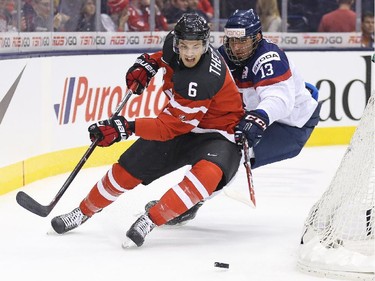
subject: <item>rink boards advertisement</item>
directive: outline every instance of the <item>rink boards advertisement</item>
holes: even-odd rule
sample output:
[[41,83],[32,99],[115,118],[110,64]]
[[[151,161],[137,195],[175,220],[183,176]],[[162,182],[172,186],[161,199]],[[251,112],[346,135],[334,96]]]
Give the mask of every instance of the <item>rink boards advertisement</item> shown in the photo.
[[[2,83],[0,83],[0,133],[1,137],[0,154],[0,195],[40,178],[72,170],[88,147],[90,143],[87,129],[89,125],[110,116],[126,93],[125,76],[127,69],[132,65],[139,54],[124,54],[122,55],[95,55],[48,57],[2,60],[0,64],[2,71]],[[371,51],[320,51],[310,52],[296,51],[287,53],[307,81],[317,86],[320,90],[319,99],[322,103],[321,120],[307,145],[321,145],[348,144],[353,133],[361,117],[367,101],[375,85]],[[132,96],[121,112],[129,121],[139,117],[155,117],[168,101],[161,89],[162,83],[162,70],[151,81],[146,91],[140,96]],[[136,138],[132,137],[127,141],[108,148],[97,148],[84,167],[113,163],[119,156]]]
[[[25,33],[0,33],[0,53],[23,52],[37,52],[50,51],[86,49],[109,50],[119,49],[134,50],[156,48],[161,48],[167,34],[167,32],[129,32],[125,33],[121,32],[55,32],[51,33],[45,32],[37,33],[33,32]],[[339,33],[269,33],[267,32],[263,34],[265,38],[274,42],[281,48],[290,49],[299,49],[316,48],[320,49],[335,48],[359,48],[361,45],[361,32]],[[223,44],[224,32],[210,32],[210,43],[216,48]]]

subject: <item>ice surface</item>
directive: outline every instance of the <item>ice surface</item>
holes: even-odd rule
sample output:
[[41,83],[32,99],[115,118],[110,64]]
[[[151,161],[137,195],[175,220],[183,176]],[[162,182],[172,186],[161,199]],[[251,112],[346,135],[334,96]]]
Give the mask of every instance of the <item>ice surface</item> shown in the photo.
[[[253,209],[228,197],[223,193],[208,201],[201,207],[195,220],[179,228],[164,227],[155,229],[150,233],[142,247],[124,250],[121,246],[127,230],[149,200],[157,199],[169,188],[181,180],[186,167],[147,186],[142,186],[121,196],[118,200],[77,229],[64,235],[51,234],[50,220],[57,215],[68,212],[75,208],[86,195],[94,183],[101,178],[109,166],[85,169],[80,172],[56,207],[47,218],[39,217],[25,210],[17,204],[15,198],[17,191],[22,190],[26,192],[41,204],[48,204],[66,180],[68,173],[42,180],[0,197],[0,280],[28,280],[32,281],[57,280],[114,281],[121,280],[206,281],[210,280],[219,281],[223,280],[238,281],[246,280],[261,281],[317,281],[323,279],[299,272],[296,267],[297,251],[303,224],[311,207],[329,185],[347,146],[307,147],[296,158],[266,166],[253,171],[255,189],[257,200],[257,208]],[[247,182],[243,166],[229,188],[247,189]],[[214,262],[230,263],[230,268],[226,270],[214,267]]]

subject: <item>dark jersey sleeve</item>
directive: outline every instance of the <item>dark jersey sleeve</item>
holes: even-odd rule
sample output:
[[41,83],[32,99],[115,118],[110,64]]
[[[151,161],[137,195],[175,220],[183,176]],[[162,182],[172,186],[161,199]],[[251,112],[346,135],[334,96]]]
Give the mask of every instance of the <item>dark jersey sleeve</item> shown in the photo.
[[226,53],[224,49],[224,45],[221,45],[218,49],[218,51],[224,58],[227,57]]

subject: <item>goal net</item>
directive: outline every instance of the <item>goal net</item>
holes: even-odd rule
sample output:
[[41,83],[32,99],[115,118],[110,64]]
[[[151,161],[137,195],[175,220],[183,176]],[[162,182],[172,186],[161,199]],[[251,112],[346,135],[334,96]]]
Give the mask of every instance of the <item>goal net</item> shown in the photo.
[[375,99],[373,94],[369,100],[363,115],[330,185],[319,200],[313,205],[305,222],[298,257],[298,266],[300,270],[310,273],[332,278],[355,280],[375,280],[375,194],[375,166],[374,162],[375,154]]

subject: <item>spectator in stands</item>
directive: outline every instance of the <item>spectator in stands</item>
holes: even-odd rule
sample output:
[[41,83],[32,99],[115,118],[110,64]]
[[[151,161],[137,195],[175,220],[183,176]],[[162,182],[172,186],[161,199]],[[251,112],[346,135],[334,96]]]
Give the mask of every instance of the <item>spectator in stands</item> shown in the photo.
[[161,12],[164,14],[164,11],[170,7],[170,0],[155,0],[155,2]]
[[110,0],[100,0],[100,11],[101,13],[110,14],[108,5],[108,1],[112,1]]
[[80,11],[82,6],[83,0],[60,0],[60,4],[58,9],[58,13],[60,14],[68,17],[68,20],[64,26],[62,31],[76,31],[77,26],[80,15]]
[[375,5],[375,1],[373,0],[362,0],[361,4],[362,8],[362,13],[367,12],[365,11],[370,11],[374,13]]
[[101,14],[100,17],[99,26],[97,26],[96,19],[96,0],[84,0],[82,6],[80,10],[80,15],[77,26],[75,31],[82,31],[86,32],[97,31],[115,31],[115,25],[110,17],[106,14]]
[[[0,0],[0,32],[16,32],[17,30],[17,24],[15,14],[16,13],[14,0]],[[23,21],[24,26],[25,25],[25,21]]]
[[318,28],[318,32],[355,32],[356,28],[356,14],[351,8],[355,0],[338,0],[339,7],[335,10],[324,15],[321,20]]
[[256,7],[256,0],[245,0],[247,1],[241,0],[220,0],[220,18],[226,20],[234,11],[238,9],[241,10],[248,10],[248,9]]
[[374,13],[373,13],[369,11],[365,11],[362,15],[361,24],[362,34],[361,41],[361,45],[362,47],[373,48],[375,47],[374,44]]
[[[150,29],[149,19],[150,15],[150,0],[130,0],[130,3],[128,7],[129,18],[128,19],[128,25],[129,31],[149,31]],[[161,13],[157,5],[155,5],[155,31],[164,31],[169,30],[166,19]]]
[[166,10],[165,8],[164,14],[167,20],[169,30],[173,29],[175,24],[188,9],[189,4],[187,0],[172,0],[170,1],[170,5]]
[[[106,3],[105,13],[111,15],[115,13],[119,12],[125,9],[129,4],[129,0],[107,0]],[[102,11],[103,13],[103,10]]]
[[60,31],[64,31],[65,29],[65,23],[69,20],[69,16],[59,12],[60,6],[60,1],[58,0],[54,0],[54,16],[53,23],[54,31],[58,32]]
[[108,0],[107,4],[108,10],[108,12],[111,18],[115,25],[115,30],[121,32],[125,31],[129,31],[128,24],[129,13],[128,10],[128,4],[129,4],[128,0]]
[[199,0],[188,0],[188,7],[187,12],[191,13],[195,13],[201,16],[208,22],[210,21],[210,19],[206,13],[200,9],[198,7]]
[[282,27],[282,23],[279,10],[278,7],[277,0],[258,0],[256,4],[256,8],[258,15],[259,15],[262,26],[262,30],[265,32],[281,32],[282,30],[281,25]]
[[211,20],[213,18],[214,14],[214,10],[210,1],[208,0],[198,0],[197,9],[203,11],[205,13],[209,20]]
[[96,12],[96,6],[94,2],[94,0],[84,0],[83,4],[80,10],[80,16],[75,31],[88,31],[86,32],[93,31],[97,31],[96,24],[96,20],[95,16]]
[[29,32],[41,32],[52,31],[51,3],[50,0],[29,0],[24,3],[23,9],[23,14],[22,16],[25,21],[22,31]]

